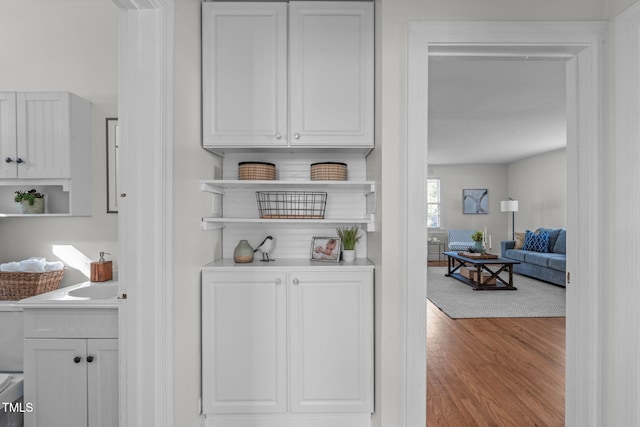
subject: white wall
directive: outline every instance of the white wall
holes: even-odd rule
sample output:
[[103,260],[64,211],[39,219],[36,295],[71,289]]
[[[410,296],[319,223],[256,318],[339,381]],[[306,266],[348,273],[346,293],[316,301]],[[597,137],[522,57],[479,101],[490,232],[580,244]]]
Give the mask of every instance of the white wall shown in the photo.
[[[507,227],[509,215],[500,211],[500,201],[508,198],[507,165],[429,165],[428,172],[428,178],[439,178],[441,182],[441,201],[442,229],[463,229],[486,230],[488,235],[492,237],[492,248],[495,253],[500,250],[499,242],[508,238]],[[482,189],[488,189],[489,201],[489,212],[485,214],[464,214],[462,206],[462,195],[463,189]]]
[[219,231],[201,231],[201,218],[211,213],[211,196],[199,190],[200,179],[214,179],[214,167],[221,164],[218,158],[202,149],[201,143],[201,0],[181,0],[175,2],[174,93],[174,260],[174,409],[174,426],[192,426],[199,416],[199,400],[201,395],[200,330],[200,268],[221,255],[221,236]]
[[566,227],[566,150],[560,150],[511,163],[508,168],[508,193],[515,199],[519,201],[519,210],[515,216],[515,227],[516,231],[534,230],[540,227],[555,228]]
[[[0,5],[0,90],[15,91],[70,91],[92,102],[92,160],[93,216],[73,218],[0,218],[0,232],[2,239],[0,246],[0,262],[23,259],[34,255],[56,260],[50,248],[55,244],[68,244],[74,246],[90,258],[97,260],[100,250],[111,253],[117,269],[117,214],[106,214],[106,150],[105,117],[117,117],[118,57],[118,30],[117,9],[110,0],[79,1],[75,0],[3,0]],[[76,270],[68,269],[63,282],[63,286],[88,280]]]

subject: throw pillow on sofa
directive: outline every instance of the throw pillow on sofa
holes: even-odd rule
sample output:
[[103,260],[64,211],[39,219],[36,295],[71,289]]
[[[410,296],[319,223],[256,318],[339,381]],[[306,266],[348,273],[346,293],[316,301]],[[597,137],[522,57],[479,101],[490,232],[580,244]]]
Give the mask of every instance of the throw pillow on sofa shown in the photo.
[[525,233],[519,232],[515,232],[515,245],[514,249],[523,249],[524,245],[525,235]]
[[523,250],[545,253],[549,253],[549,233],[546,232],[534,233],[528,230],[525,233],[525,240]]

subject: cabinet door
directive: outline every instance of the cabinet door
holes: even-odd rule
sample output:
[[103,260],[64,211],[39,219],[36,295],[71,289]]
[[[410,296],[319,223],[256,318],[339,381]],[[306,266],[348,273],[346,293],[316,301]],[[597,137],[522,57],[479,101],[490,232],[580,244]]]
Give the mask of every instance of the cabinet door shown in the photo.
[[203,138],[205,146],[270,146],[287,145],[287,38],[287,3],[203,3],[202,16],[203,24],[203,78]]
[[0,92],[0,178],[16,178],[17,174],[16,151],[16,96],[15,92]]
[[203,413],[270,413],[286,411],[286,278],[283,272],[245,272],[216,273],[204,272],[202,285]]
[[24,403],[33,403],[33,412],[25,411],[25,427],[59,426],[72,427],[87,427],[87,384],[86,339],[24,339]]
[[118,339],[87,339],[87,366],[88,384],[88,427],[113,427],[119,425],[119,395],[118,374],[119,370]]
[[289,10],[290,16],[289,51],[290,71],[290,139],[292,145],[337,147],[360,146],[373,146],[373,107],[374,103],[373,56],[373,4],[369,2],[291,2]]
[[18,178],[70,178],[70,94],[53,92],[31,92],[27,93],[17,92],[17,157],[21,162],[18,167]]
[[292,412],[373,412],[373,289],[371,272],[327,272],[290,272],[289,294],[290,366],[290,407]]

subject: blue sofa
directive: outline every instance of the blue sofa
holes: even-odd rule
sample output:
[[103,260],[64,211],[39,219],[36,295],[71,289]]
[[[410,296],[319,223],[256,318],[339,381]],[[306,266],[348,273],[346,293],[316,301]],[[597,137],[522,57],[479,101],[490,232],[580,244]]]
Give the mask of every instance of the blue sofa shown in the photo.
[[566,230],[563,228],[539,228],[535,233],[547,232],[549,236],[548,252],[534,251],[515,248],[516,242],[512,240],[501,242],[501,257],[518,261],[521,263],[513,266],[513,272],[562,286],[566,286]]

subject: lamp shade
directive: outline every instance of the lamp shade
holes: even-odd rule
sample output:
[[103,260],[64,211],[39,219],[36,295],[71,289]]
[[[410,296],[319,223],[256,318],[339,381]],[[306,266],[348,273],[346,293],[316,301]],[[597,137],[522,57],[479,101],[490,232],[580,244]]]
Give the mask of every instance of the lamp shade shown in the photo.
[[508,200],[504,201],[501,201],[501,211],[504,212],[517,212],[518,210],[518,201],[516,200]]

